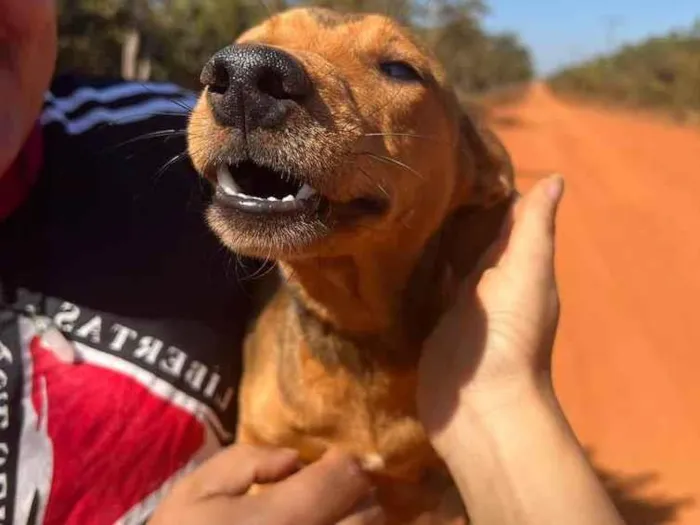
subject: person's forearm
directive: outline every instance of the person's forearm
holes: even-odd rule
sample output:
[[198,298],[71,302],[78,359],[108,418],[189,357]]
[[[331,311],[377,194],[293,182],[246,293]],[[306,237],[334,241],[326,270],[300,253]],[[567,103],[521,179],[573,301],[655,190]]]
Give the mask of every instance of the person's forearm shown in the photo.
[[474,525],[622,525],[623,522],[590,465],[550,390],[532,387],[526,389],[514,400],[504,405],[477,411],[464,409],[454,420],[441,439],[440,449],[456,481]]

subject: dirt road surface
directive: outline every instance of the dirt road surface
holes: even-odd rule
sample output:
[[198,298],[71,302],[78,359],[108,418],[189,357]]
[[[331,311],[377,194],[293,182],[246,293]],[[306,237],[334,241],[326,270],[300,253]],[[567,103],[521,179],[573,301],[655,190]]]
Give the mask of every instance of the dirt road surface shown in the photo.
[[563,305],[563,315],[555,355],[555,378],[557,390],[576,433],[590,452],[630,525],[700,524],[700,132],[629,112],[607,110],[562,102],[541,85],[535,85],[517,105],[496,110],[496,129],[514,158],[521,188],[527,189],[535,179],[555,171],[564,175],[567,188],[558,226],[558,269]]

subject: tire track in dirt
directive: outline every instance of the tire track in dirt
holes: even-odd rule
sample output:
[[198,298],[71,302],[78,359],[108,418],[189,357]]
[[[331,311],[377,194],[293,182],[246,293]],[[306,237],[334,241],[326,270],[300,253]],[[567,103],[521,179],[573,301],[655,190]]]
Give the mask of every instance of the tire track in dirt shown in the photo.
[[558,226],[558,267],[563,307],[562,321],[555,354],[555,379],[560,398],[581,441],[591,449],[595,461],[608,475],[630,525],[700,524],[700,295],[700,132],[628,113],[570,104],[557,99],[542,85],[534,85],[523,101],[512,107],[494,109],[495,121],[515,123],[495,126],[514,158],[521,188],[526,189],[539,177],[557,170],[566,177],[567,191]]

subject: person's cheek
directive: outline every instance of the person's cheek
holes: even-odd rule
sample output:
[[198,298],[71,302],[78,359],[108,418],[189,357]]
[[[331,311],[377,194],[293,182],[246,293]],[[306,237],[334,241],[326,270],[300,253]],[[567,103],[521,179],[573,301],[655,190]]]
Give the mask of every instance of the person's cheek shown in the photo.
[[[24,78],[25,88],[36,97],[35,93],[39,90],[42,94],[47,88],[54,69],[56,57],[57,42],[55,5],[53,0],[20,0],[28,3],[31,8],[30,12],[26,14],[24,29],[20,37],[20,57],[21,63],[20,67],[24,72]],[[32,100],[33,104],[36,105],[36,100]]]
[[36,27],[43,25],[46,20],[55,16],[55,0],[0,0],[0,38],[25,38],[33,33]]
[[27,71],[43,63],[55,61],[56,39],[56,8],[54,0],[0,0],[0,45],[7,50],[11,56],[13,69]]
[[48,88],[54,69],[56,54],[56,15],[54,0],[0,0],[0,175],[14,157],[40,113],[44,94]]

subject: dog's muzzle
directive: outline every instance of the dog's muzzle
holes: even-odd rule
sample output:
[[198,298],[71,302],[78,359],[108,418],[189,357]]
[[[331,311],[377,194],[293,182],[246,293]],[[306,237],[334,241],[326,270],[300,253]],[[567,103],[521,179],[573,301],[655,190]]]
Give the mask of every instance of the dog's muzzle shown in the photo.
[[294,107],[305,102],[312,93],[312,83],[304,68],[295,58],[281,50],[265,45],[241,44],[227,47],[216,53],[203,69],[200,80],[207,88],[207,97],[215,119],[219,125],[238,129],[246,134],[258,128],[270,129],[280,126]]

